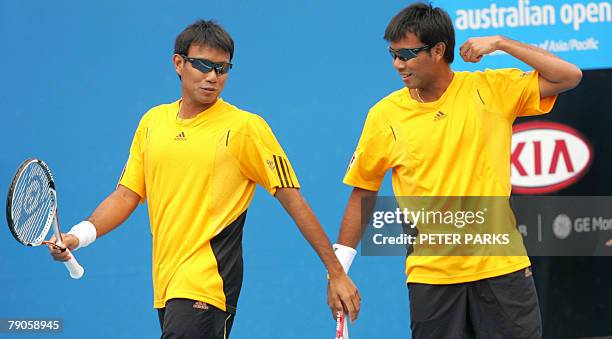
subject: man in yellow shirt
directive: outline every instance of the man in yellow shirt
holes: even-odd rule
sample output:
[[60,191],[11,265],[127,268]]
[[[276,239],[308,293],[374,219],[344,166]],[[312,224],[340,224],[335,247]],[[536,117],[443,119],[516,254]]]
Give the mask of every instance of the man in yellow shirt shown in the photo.
[[[383,37],[389,42],[394,67],[400,75],[405,87],[388,95],[370,109],[358,144],[343,182],[354,187],[347,206],[335,250],[345,269],[349,267],[364,230],[361,220],[362,199],[376,197],[386,172],[391,168],[393,189],[400,205],[400,197],[509,197],[511,191],[510,178],[510,155],[512,124],[516,117],[548,113],[553,107],[557,94],[577,86],[583,76],[577,67],[541,49],[500,36],[470,38],[460,49],[460,55],[466,62],[479,62],[483,56],[496,51],[503,51],[533,67],[534,71],[524,72],[517,69],[487,70],[483,72],[453,72],[450,67],[454,56],[455,37],[452,23],[447,13],[428,4],[418,3],[405,8],[390,21]],[[408,255],[406,263],[407,283],[409,289],[412,333],[414,338],[537,338],[541,336],[541,319],[528,256],[524,255],[496,255],[452,256],[430,255]],[[510,221],[500,226],[510,234],[518,235],[512,216]]]
[[[258,183],[278,199],[322,260],[329,273],[328,304],[336,310],[344,304],[348,308],[352,319],[356,319],[360,301],[357,289],[345,273],[333,253],[332,246],[312,211],[299,192],[300,185],[292,166],[270,128],[262,118],[233,106],[219,97],[229,76],[234,47],[233,40],[226,31],[214,22],[199,20],[180,33],[176,39],[173,60],[175,69],[182,83],[182,99],[152,108],[143,116],[135,133],[127,162],[116,190],[102,202],[88,219],[73,227],[64,238],[64,245],[73,250],[87,246],[97,238],[113,230],[129,217],[140,202],[147,201],[153,241],[153,268],[154,306],[158,311],[163,338],[228,338],[233,322],[242,282],[243,267],[242,254],[242,232],[247,210]],[[67,253],[50,248],[52,255],[58,260],[68,260]]]

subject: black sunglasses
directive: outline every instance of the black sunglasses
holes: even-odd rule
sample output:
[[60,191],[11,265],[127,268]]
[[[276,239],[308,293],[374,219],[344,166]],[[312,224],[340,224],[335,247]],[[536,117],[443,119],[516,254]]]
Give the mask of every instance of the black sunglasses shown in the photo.
[[389,46],[389,51],[394,61],[397,57],[398,58],[402,61],[407,61],[417,56],[418,53],[424,50],[431,48],[431,46],[429,45],[424,45],[424,46],[416,48],[408,48],[394,49],[390,47]]
[[230,69],[234,66],[230,63],[221,62],[223,63],[216,63],[206,59],[194,58],[189,57],[185,55],[180,55],[183,59],[191,63],[193,67],[200,71],[204,73],[208,73],[214,69],[219,75],[228,73]]

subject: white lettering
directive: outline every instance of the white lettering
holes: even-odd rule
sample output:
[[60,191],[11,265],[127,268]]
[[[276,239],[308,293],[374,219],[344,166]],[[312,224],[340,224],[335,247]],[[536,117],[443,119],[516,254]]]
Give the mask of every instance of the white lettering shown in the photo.
[[[458,30],[472,30],[507,27],[547,26],[556,24],[556,10],[554,5],[547,4],[543,5],[532,5],[529,0],[517,0],[514,6],[500,7],[494,2],[487,7],[470,9],[460,9],[456,10],[455,27]],[[582,24],[587,23],[593,24],[609,22],[612,21],[612,6],[609,0],[599,2],[579,2],[571,4],[567,3],[560,5],[559,10],[559,17],[562,23],[566,25],[571,25],[574,30],[579,31]]]
[[468,24],[467,23],[467,12],[464,10],[457,10],[456,13],[457,18],[455,21],[455,25],[456,29],[461,30],[465,30],[469,28]]
[[589,218],[583,217],[585,218],[576,218],[574,221],[574,230],[577,232],[589,232],[591,231],[590,224],[590,218]]
[[384,222],[381,221],[381,220],[383,216],[384,212],[380,211],[375,211],[373,214],[373,227],[377,228],[381,228],[384,226]]
[[608,231],[612,230],[612,219],[605,219],[601,217],[595,218],[596,217],[592,218],[592,222],[593,230],[596,231],[596,230],[603,231]]

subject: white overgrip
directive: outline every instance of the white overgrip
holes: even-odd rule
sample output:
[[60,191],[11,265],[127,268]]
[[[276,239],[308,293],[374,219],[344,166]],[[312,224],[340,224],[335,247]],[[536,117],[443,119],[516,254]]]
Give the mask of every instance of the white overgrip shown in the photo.
[[66,249],[66,251],[71,257],[69,260],[64,262],[64,263],[70,274],[71,278],[75,279],[79,279],[83,276],[84,272],[84,268],[79,264],[74,256],[70,251],[71,250]]

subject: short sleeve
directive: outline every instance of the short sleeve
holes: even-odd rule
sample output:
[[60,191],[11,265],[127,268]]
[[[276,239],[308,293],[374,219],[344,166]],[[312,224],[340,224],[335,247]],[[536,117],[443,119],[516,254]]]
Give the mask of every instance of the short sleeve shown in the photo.
[[144,159],[143,153],[144,143],[147,136],[148,130],[145,117],[143,117],[134,135],[130,149],[129,156],[119,180],[118,184],[126,187],[136,193],[141,197],[141,202],[143,202],[146,197],[146,188],[144,174],[143,157]]
[[359,142],[350,162],[346,173],[343,182],[348,185],[374,191],[379,190],[387,170],[391,168],[391,150],[395,143],[394,132],[391,125],[386,125],[379,122],[377,118],[377,114],[371,110],[368,114]]
[[285,153],[265,120],[257,115],[253,115],[230,142],[230,146],[238,161],[240,169],[244,176],[260,185],[274,195],[277,188],[299,188],[300,186],[293,168]]
[[492,90],[498,97],[502,112],[505,115],[512,118],[523,116],[531,116],[549,113],[552,109],[556,100],[557,96],[553,96],[540,98],[539,81],[539,74],[536,70],[527,72],[517,69],[509,69],[491,70],[489,69],[485,71],[485,76]]

